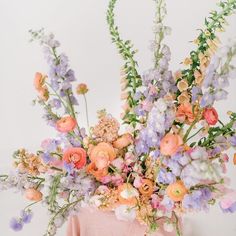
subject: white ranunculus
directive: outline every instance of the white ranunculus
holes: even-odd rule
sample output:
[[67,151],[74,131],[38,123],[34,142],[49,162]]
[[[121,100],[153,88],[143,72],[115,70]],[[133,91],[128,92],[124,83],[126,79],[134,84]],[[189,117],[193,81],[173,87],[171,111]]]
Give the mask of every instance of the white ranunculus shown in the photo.
[[135,209],[130,207],[131,206],[124,205],[122,205],[118,207],[115,210],[115,214],[118,220],[129,221],[134,221],[136,217],[136,211]]

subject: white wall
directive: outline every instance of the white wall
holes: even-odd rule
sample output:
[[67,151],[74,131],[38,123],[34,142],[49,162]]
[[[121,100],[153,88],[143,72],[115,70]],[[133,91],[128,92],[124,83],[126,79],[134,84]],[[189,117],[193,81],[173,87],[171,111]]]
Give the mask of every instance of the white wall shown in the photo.
[[[11,155],[14,150],[20,147],[26,147],[32,151],[37,149],[42,139],[53,135],[53,130],[45,125],[41,117],[41,108],[31,106],[31,101],[35,96],[32,81],[35,71],[48,72],[39,47],[35,44],[28,44],[29,36],[27,32],[30,29],[38,29],[42,27],[53,32],[61,42],[63,51],[67,52],[68,56],[80,82],[86,82],[90,88],[89,100],[90,120],[95,121],[96,110],[104,107],[115,116],[119,117],[119,70],[121,63],[120,57],[117,55],[115,47],[111,43],[105,20],[105,12],[109,0],[42,0],[38,1],[28,0],[0,0],[0,83],[0,161],[0,171],[7,171],[11,166]],[[211,9],[215,8],[216,0],[167,0],[169,15],[166,22],[173,28],[172,36],[167,40],[173,52],[172,66],[175,70],[186,55],[193,46],[188,42],[197,36],[196,29],[201,27],[205,17]],[[120,0],[117,9],[117,19],[122,35],[127,39],[131,39],[139,50],[137,57],[139,61],[140,71],[151,67],[151,53],[148,49],[150,39],[152,39],[152,25],[154,13],[154,3],[150,0]],[[188,233],[187,236],[236,236],[235,215],[224,215],[215,207],[208,215],[204,213],[192,215],[189,220],[193,229],[193,234]],[[8,228],[8,221],[11,216],[17,215],[26,202],[20,196],[8,192],[0,194],[0,236],[12,236],[16,234]],[[16,235],[20,236],[42,236],[46,225],[45,209],[38,208],[32,224]],[[232,81],[229,100],[218,105],[223,118],[227,110],[236,110],[235,100],[236,96],[235,89],[236,81]],[[232,15],[229,19],[230,25],[227,29],[227,33],[223,34],[223,43],[228,38],[236,38],[236,17]],[[236,187],[236,169],[231,167],[229,173]],[[85,117],[80,115],[80,123],[85,124]],[[81,101],[80,112],[84,113],[83,101]],[[64,235],[64,228],[57,234]]]

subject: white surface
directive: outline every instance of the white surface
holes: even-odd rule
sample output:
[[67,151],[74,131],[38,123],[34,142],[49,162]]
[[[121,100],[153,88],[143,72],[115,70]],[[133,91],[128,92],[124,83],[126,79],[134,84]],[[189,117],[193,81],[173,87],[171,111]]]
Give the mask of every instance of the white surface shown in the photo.
[[[105,13],[108,0],[42,0],[38,1],[26,0],[0,0],[0,63],[1,67],[0,80],[1,84],[0,99],[0,154],[1,158],[0,171],[7,171],[11,165],[11,153],[19,147],[25,147],[33,151],[38,147],[42,139],[53,135],[53,130],[45,125],[41,117],[41,108],[31,106],[31,101],[35,96],[32,81],[35,71],[47,72],[47,68],[39,47],[35,44],[29,44],[28,30],[44,28],[55,33],[62,45],[62,50],[66,52],[70,59],[72,68],[75,70],[80,82],[86,82],[90,88],[90,93],[88,98],[90,113],[90,118],[94,123],[97,110],[104,107],[115,116],[119,117],[119,69],[122,62],[116,52],[115,46],[111,44],[105,20]],[[172,68],[177,69],[179,64],[188,54],[192,47],[189,41],[194,39],[197,34],[196,29],[201,27],[205,17],[211,9],[215,8],[216,0],[167,0],[169,14],[166,22],[173,28],[172,35],[168,40],[172,50]],[[123,37],[127,39],[131,39],[139,50],[137,57],[141,71],[150,68],[152,55],[148,48],[150,39],[152,39],[152,25],[154,13],[154,3],[150,0],[120,0],[117,9],[117,22]],[[21,196],[8,193],[0,193],[0,236],[27,236],[31,235],[42,236],[47,222],[46,214],[44,209],[38,208],[32,223],[21,232],[16,234],[8,228],[8,222],[11,217],[17,215],[24,206],[25,202]],[[186,236],[236,236],[235,215],[225,215],[215,208],[208,214],[195,214],[188,219],[194,232]],[[236,98],[235,88],[236,84],[236,79],[230,88],[229,100],[218,105],[219,110],[223,117],[227,110],[236,110],[235,102]],[[225,43],[227,38],[236,38],[236,16],[231,16],[229,20],[230,25],[222,36]],[[234,180],[233,185],[236,186],[236,169],[232,166],[229,172],[230,177]],[[85,116],[80,116],[81,123],[85,125]],[[81,101],[80,112],[84,113],[83,101]],[[64,235],[64,228],[58,234],[58,236]]]

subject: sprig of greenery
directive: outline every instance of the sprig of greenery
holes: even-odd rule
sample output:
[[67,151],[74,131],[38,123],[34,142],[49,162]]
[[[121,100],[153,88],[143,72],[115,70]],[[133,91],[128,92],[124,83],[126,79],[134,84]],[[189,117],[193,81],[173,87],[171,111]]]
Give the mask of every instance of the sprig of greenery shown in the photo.
[[[194,73],[197,70],[199,70],[200,64],[199,54],[201,53],[205,54],[210,47],[207,42],[208,40],[212,40],[216,39],[216,32],[219,31],[223,31],[225,23],[226,23],[225,19],[228,15],[229,16],[235,12],[236,8],[236,0],[228,0],[223,2],[223,1],[219,3],[219,7],[222,9],[217,12],[218,11],[212,11],[209,18],[205,20],[205,30],[200,30],[201,32],[197,39],[198,43],[198,48],[190,53],[190,58],[192,62],[189,69],[182,70],[182,78],[181,78],[176,82],[179,82],[179,80],[185,79],[187,80],[190,87],[193,85],[195,80]],[[181,93],[179,90],[177,93],[177,98]]]
[[56,211],[58,205],[57,200],[58,190],[62,176],[63,175],[59,174],[55,176],[54,175],[52,183],[50,187],[49,197],[48,195],[47,200],[49,204],[49,209],[51,212],[55,212],[55,209]]
[[219,126],[215,127],[211,127],[208,132],[208,137],[205,137],[201,139],[198,143],[199,146],[210,148],[214,146],[216,143],[216,138],[223,135],[224,137],[229,136],[235,135],[236,131],[234,128],[234,126],[236,122],[236,113],[231,113],[230,116],[230,122],[224,125]]
[[138,101],[134,99],[134,96],[137,90],[142,84],[141,77],[138,72],[136,66],[137,68],[137,63],[134,58],[134,54],[135,55],[137,51],[133,49],[133,46],[130,40],[125,41],[121,38],[119,33],[118,28],[115,24],[114,17],[114,10],[117,0],[110,0],[110,1],[107,12],[107,21],[112,39],[113,43],[115,43],[119,51],[125,62],[124,67],[124,71],[125,71],[127,75],[126,77],[128,84],[127,83],[128,95],[127,100],[129,105],[131,109],[126,114],[123,119],[124,123],[131,124],[135,127],[137,122],[139,122],[136,117],[136,116],[133,112],[133,108],[137,107]]

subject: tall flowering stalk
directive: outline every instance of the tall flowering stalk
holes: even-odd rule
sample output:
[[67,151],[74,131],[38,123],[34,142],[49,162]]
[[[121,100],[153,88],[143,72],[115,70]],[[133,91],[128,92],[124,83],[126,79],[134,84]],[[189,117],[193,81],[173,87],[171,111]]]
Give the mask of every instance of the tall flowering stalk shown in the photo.
[[[218,32],[224,31],[224,26],[226,22],[225,18],[231,15],[235,12],[236,8],[236,0],[228,0],[224,2],[223,1],[219,3],[220,11],[213,11],[209,14],[212,15],[207,19],[205,19],[205,29],[199,31],[202,31],[194,42],[197,44],[197,49],[191,52],[189,58],[186,58],[183,64],[187,66],[188,68],[181,71],[181,72],[176,75],[177,83],[181,83],[182,80],[187,81],[189,87],[187,91],[191,91],[190,90],[192,86],[201,84],[205,75],[205,71],[210,62],[212,56],[216,51],[220,43],[220,42],[216,34]],[[179,89],[177,94],[178,102],[185,98],[190,99],[187,94]]]
[[123,91],[122,98],[125,102],[125,107],[123,117],[124,123],[130,124],[135,127],[139,121],[136,116],[134,112],[134,107],[138,104],[138,100],[134,96],[137,90],[142,84],[141,78],[137,70],[137,63],[134,58],[136,52],[133,48],[132,44],[130,40],[125,41],[121,38],[119,33],[118,28],[115,24],[114,16],[114,10],[117,0],[110,1],[107,13],[107,20],[109,27],[110,33],[112,37],[112,40],[116,45],[119,51],[125,62],[125,63],[122,69],[122,81]]

